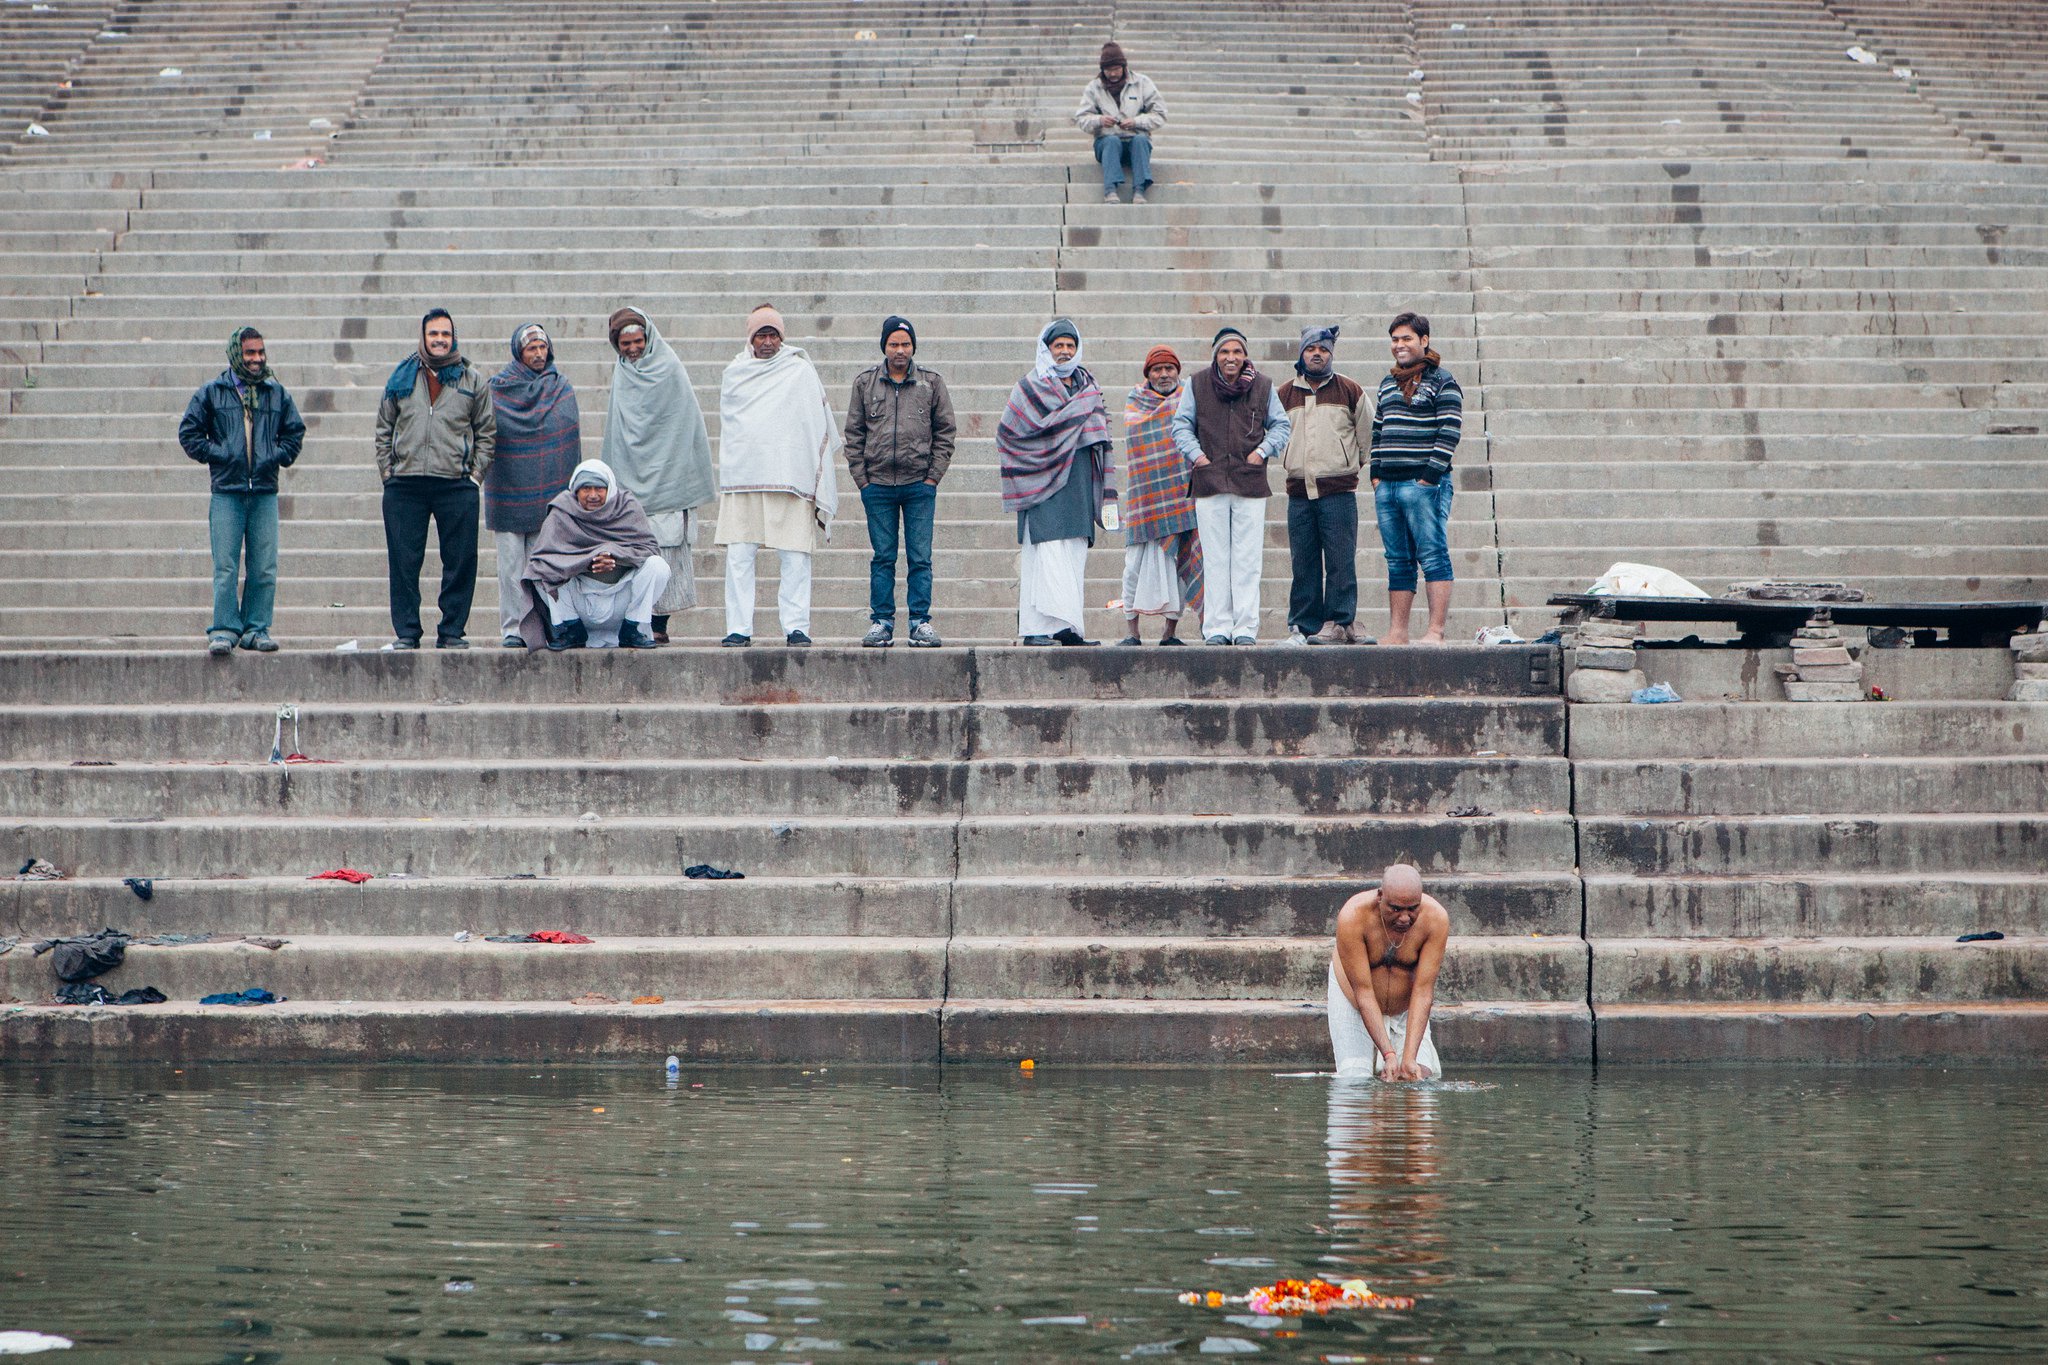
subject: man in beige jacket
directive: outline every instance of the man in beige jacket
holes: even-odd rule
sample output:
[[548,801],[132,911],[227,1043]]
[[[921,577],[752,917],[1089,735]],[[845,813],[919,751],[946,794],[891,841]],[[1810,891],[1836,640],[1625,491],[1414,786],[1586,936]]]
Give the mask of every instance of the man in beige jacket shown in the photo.
[[1353,632],[1357,600],[1357,490],[1361,463],[1357,427],[1366,394],[1360,384],[1334,371],[1334,346],[1340,328],[1336,324],[1303,328],[1295,378],[1279,389],[1279,397],[1293,424],[1281,461],[1288,495],[1288,531],[1293,577],[1288,614],[1290,644],[1373,643]]
[[1073,120],[1080,129],[1094,138],[1094,152],[1102,170],[1105,202],[1118,202],[1125,164],[1130,168],[1134,204],[1144,204],[1152,181],[1150,166],[1152,134],[1166,121],[1166,109],[1152,80],[1131,70],[1121,46],[1112,40],[1101,49],[1098,77],[1087,86]]

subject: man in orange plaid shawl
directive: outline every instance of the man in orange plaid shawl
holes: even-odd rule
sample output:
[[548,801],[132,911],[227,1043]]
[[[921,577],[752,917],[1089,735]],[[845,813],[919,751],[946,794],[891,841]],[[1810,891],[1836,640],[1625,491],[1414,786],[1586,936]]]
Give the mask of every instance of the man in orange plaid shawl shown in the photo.
[[1178,403],[1181,364],[1171,347],[1154,346],[1145,359],[1146,382],[1129,390],[1125,407],[1128,474],[1123,526],[1126,543],[1123,597],[1128,633],[1121,645],[1140,645],[1139,618],[1150,615],[1164,617],[1161,645],[1183,645],[1176,632],[1184,611],[1200,615],[1203,597],[1203,568],[1194,504],[1189,495],[1188,465],[1174,446],[1170,426]]

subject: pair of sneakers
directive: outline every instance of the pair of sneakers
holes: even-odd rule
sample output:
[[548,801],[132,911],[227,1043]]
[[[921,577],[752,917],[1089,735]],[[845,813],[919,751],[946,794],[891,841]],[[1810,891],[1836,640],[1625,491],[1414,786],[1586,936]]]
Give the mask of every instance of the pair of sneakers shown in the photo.
[[[909,646],[916,648],[937,648],[943,643],[928,619],[911,623],[908,639]],[[894,641],[893,621],[875,621],[862,639],[861,646],[867,648],[890,648]]]
[[236,647],[253,652],[275,652],[280,648],[265,630],[252,630],[242,633],[239,637],[224,633],[217,633],[209,636],[208,653],[215,658],[229,655]]

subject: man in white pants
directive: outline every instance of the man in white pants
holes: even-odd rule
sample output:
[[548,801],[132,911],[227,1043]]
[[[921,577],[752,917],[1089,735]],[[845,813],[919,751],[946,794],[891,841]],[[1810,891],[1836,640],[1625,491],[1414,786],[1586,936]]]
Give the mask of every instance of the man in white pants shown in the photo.
[[1172,424],[1174,444],[1191,468],[1190,482],[1204,566],[1203,636],[1209,645],[1253,645],[1257,639],[1266,501],[1271,495],[1266,465],[1286,448],[1292,425],[1271,380],[1252,366],[1244,333],[1226,326],[1212,338],[1212,363],[1186,382]]
[[1351,897],[1338,913],[1328,992],[1328,1021],[1338,1074],[1373,1075],[1388,1081],[1440,1079],[1443,1067],[1429,1030],[1435,988],[1448,940],[1448,915],[1442,904],[1424,893],[1420,871],[1403,863],[1386,868],[1379,887]]
[[721,384],[720,483],[717,542],[727,547],[725,602],[728,633],[721,643],[731,648],[752,643],[758,552],[763,545],[777,550],[780,562],[778,605],[780,624],[789,647],[810,647],[812,555],[826,537],[838,502],[837,470],[843,438],[817,373],[803,350],[785,344],[783,318],[765,302],[749,315],[746,346],[726,368]]

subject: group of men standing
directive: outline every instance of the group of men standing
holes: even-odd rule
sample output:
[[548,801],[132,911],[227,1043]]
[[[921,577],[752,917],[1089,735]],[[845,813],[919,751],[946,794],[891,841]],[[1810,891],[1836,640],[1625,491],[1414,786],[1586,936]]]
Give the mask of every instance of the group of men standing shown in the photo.
[[[896,315],[881,324],[881,361],[855,378],[843,428],[805,351],[787,343],[782,316],[766,303],[749,315],[744,345],[721,376],[718,464],[686,368],[645,312],[622,307],[607,320],[615,361],[600,460],[581,462],[581,413],[544,326],[527,322],[512,333],[508,363],[488,380],[460,351],[454,320],[438,307],[423,316],[417,345],[386,380],[375,423],[395,651],[421,647],[420,584],[430,526],[437,530],[441,561],[439,648],[462,648],[477,572],[479,513],[495,542],[501,639],[506,648],[654,647],[667,642],[670,617],[697,604],[692,551],[713,500],[725,558],[725,646],[753,642],[757,556],[766,547],[779,556],[778,623],[788,646],[810,645],[811,563],[838,510],[837,462],[843,455],[865,510],[871,548],[868,647],[894,643],[898,552],[908,560],[908,644],[934,647],[932,547],[938,489],[951,464],[958,425],[944,377],[918,363],[915,324]],[[1391,642],[1405,642],[1418,566],[1428,586],[1428,641],[1442,641],[1452,578],[1446,534],[1462,395],[1430,344],[1427,318],[1404,312],[1389,327],[1393,364],[1373,394],[1334,368],[1337,326],[1304,328],[1292,377],[1281,383],[1256,368],[1245,333],[1227,326],[1212,337],[1210,363],[1189,377],[1171,346],[1153,346],[1124,402],[1128,495],[1119,505],[1107,404],[1072,320],[1056,319],[1038,335],[1034,366],[1015,385],[996,432],[1004,509],[1017,517],[1020,637],[1026,645],[1084,645],[1086,555],[1100,529],[1123,533],[1125,645],[1141,644],[1143,619],[1161,618],[1161,644],[1178,645],[1181,618],[1194,612],[1209,645],[1256,643],[1271,463],[1284,472],[1293,584],[1287,615],[1289,643],[1355,643],[1358,482],[1370,478],[1390,575]],[[211,467],[214,601],[209,650],[268,650],[276,580],[278,471],[297,459],[305,427],[252,327],[230,337],[228,371],[193,395],[179,432],[186,453]]]
[[1144,359],[1144,380],[1125,395],[1128,497],[1118,509],[1103,394],[1082,360],[1082,338],[1070,319],[1057,319],[1040,334],[1037,366],[1016,385],[996,434],[1005,509],[1016,512],[1019,547],[1019,632],[1025,644],[1085,645],[1083,567],[1097,528],[1122,530],[1126,545],[1122,603],[1129,646],[1140,645],[1143,618],[1161,617],[1161,645],[1178,645],[1181,618],[1196,613],[1207,645],[1257,643],[1271,464],[1283,469],[1293,576],[1286,641],[1296,644],[1371,643],[1356,632],[1357,491],[1362,470],[1370,481],[1389,570],[1390,643],[1407,643],[1418,566],[1428,585],[1429,620],[1423,642],[1443,642],[1453,578],[1448,548],[1452,461],[1462,432],[1462,392],[1429,343],[1429,320],[1405,311],[1388,328],[1393,364],[1373,394],[1334,369],[1337,325],[1303,329],[1292,378],[1283,384],[1257,370],[1244,332],[1227,326],[1212,337],[1210,364],[1183,380],[1181,359],[1169,345],[1153,346]]

